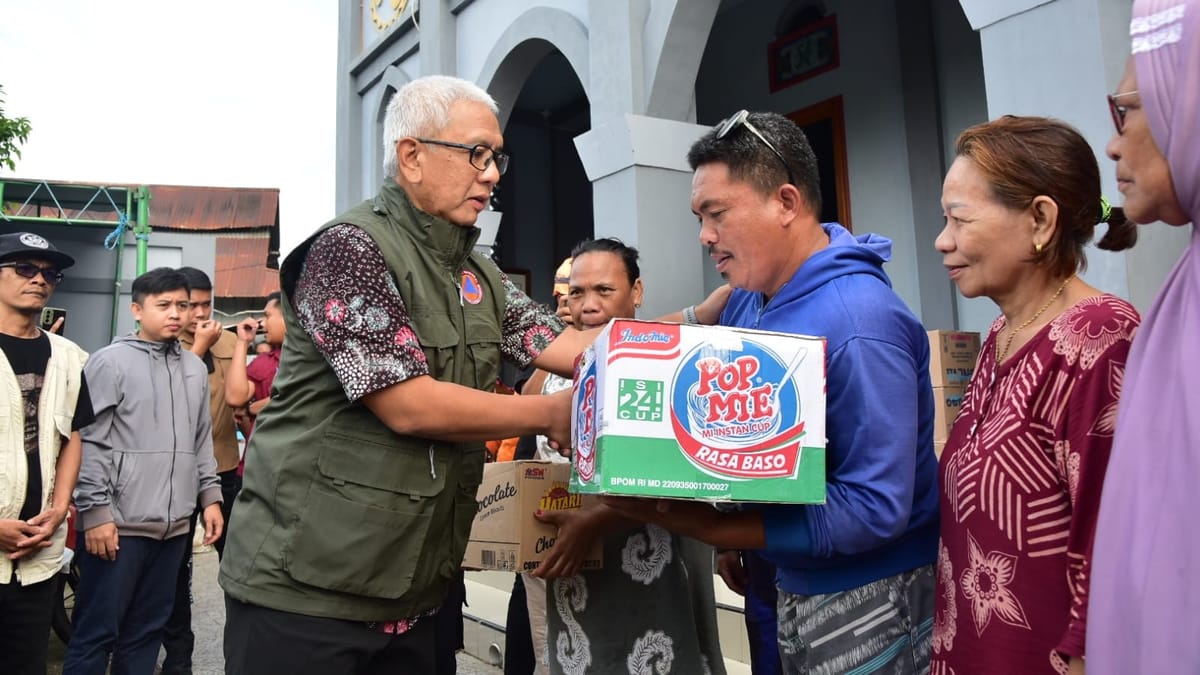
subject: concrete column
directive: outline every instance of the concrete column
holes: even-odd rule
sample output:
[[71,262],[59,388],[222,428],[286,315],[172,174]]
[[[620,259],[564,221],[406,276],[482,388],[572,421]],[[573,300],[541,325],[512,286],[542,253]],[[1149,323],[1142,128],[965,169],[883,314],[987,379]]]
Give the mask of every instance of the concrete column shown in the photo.
[[355,46],[361,43],[361,25],[358,0],[341,0],[338,16],[338,33],[341,38],[338,42],[338,69],[336,87],[336,145],[337,151],[335,161],[335,210],[340,213],[358,201],[362,175],[359,149],[365,147],[361,119],[362,100],[354,86],[354,78],[351,72],[351,65],[358,55]]
[[717,0],[694,0],[652,3],[648,0],[589,0],[589,63],[587,89],[591,105],[592,129],[574,140],[589,180],[593,182],[595,236],[616,236],[639,249],[643,261],[642,276],[648,293],[640,316],[654,317],[698,302],[720,282],[698,241],[698,223],[690,211],[691,171],[686,162],[687,150],[708,128],[680,121],[695,115],[692,102],[696,73],[718,4]]
[[644,42],[646,85],[646,109],[643,113],[651,116],[692,122],[694,115],[695,81],[717,10],[720,5],[720,0],[655,0],[647,17]]
[[457,75],[457,36],[456,23],[450,7],[450,0],[425,0],[419,4],[418,20],[420,27],[420,66],[422,75],[440,74],[445,75]]
[[588,92],[593,119],[628,113],[641,114],[645,111],[645,90],[643,30],[649,11],[649,0],[589,0],[589,58],[590,64]]
[[686,162],[687,150],[708,128],[691,124],[628,114],[594,119],[592,130],[576,138],[576,145],[589,179],[593,182],[596,237],[615,236],[639,249],[643,263],[641,271],[646,288],[646,301],[639,316],[650,318],[699,302],[715,284],[706,284],[705,273],[707,258],[699,244],[697,220],[690,210],[691,171]]
[[911,208],[913,227],[913,246],[919,298],[919,317],[928,328],[957,328],[955,292],[942,264],[942,255],[934,249],[934,242],[942,227],[940,200],[942,180],[945,173],[939,89],[934,44],[932,7],[928,2],[896,1],[897,32],[904,38],[899,41],[909,181],[912,192]]

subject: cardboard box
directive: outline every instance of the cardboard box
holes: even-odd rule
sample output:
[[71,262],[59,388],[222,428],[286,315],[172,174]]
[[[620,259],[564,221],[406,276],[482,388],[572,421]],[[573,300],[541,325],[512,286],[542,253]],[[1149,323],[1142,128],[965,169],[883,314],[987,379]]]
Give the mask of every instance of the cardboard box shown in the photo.
[[928,334],[930,342],[930,374],[932,387],[966,386],[974,372],[980,350],[980,333],[942,330],[930,330]]
[[748,330],[617,319],[610,322],[578,361],[574,387],[572,492],[711,500],[799,503],[825,503],[825,339]]
[[934,442],[945,444],[962,404],[966,388],[962,386],[933,387],[935,412],[934,419]]
[[[569,463],[540,461],[510,461],[485,464],[483,480],[477,493],[478,508],[463,562],[463,567],[523,572],[532,571],[543,561],[554,543],[557,533],[556,528],[538,521],[533,514],[536,509],[550,510],[579,509],[584,502],[584,498],[569,493],[568,486],[571,469]],[[602,544],[598,541],[580,569],[587,570],[600,569],[602,561]]]

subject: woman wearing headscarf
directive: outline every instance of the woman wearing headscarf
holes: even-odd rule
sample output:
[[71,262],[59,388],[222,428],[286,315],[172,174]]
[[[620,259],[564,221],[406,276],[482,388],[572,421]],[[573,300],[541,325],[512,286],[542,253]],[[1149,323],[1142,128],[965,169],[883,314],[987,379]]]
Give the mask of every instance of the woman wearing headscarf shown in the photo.
[[945,178],[942,201],[947,223],[935,243],[954,282],[965,297],[990,297],[1002,310],[983,343],[976,370],[939,463],[941,518],[931,672],[937,674],[1046,673],[1082,672],[1089,586],[1087,568],[1113,432],[1113,419],[1129,346],[1139,318],[1131,304],[1094,288],[1075,275],[1086,266],[1083,250],[1099,222],[1109,223],[1099,247],[1117,251],[1132,245],[1137,231],[1101,197],[1098,164],[1087,141],[1067,124],[1049,118],[1008,116],[964,130],[957,140],[957,157]]
[[1150,309],[1131,350],[1095,544],[1092,615],[1088,629],[1089,671],[1093,674],[1200,673],[1200,538],[1197,534],[1195,494],[1200,487],[1200,359],[1195,352],[1200,343],[1200,236],[1194,226],[1200,211],[1200,0],[1137,0],[1131,25],[1132,53],[1124,75],[1110,101],[1117,133],[1108,145],[1128,217],[1139,223],[1163,222],[1177,227],[1192,223],[1191,240]]

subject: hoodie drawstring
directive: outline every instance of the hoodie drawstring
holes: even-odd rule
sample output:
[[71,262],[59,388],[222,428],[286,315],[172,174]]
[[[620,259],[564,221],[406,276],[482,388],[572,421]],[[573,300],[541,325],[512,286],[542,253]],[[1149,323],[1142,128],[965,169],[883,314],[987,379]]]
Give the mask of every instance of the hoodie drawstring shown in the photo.
[[437,478],[435,469],[434,460],[435,446],[431,444],[429,448],[429,453],[430,469],[431,479],[436,480]]

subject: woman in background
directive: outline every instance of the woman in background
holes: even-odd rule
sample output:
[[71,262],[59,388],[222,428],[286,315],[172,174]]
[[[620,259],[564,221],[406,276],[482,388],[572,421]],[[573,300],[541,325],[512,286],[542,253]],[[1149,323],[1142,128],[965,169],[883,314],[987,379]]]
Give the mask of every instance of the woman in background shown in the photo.
[[1200,480],[1200,360],[1195,351],[1200,342],[1200,236],[1194,226],[1200,214],[1200,0],[1137,0],[1131,29],[1133,52],[1117,90],[1109,99],[1117,134],[1108,145],[1128,216],[1137,223],[1163,222],[1180,227],[1192,222],[1190,242],[1149,310],[1131,351],[1097,532],[1093,580],[1097,588],[1088,633],[1089,671],[1104,674],[1200,672],[1200,641],[1196,640],[1200,601],[1200,537],[1196,537],[1195,496]]

